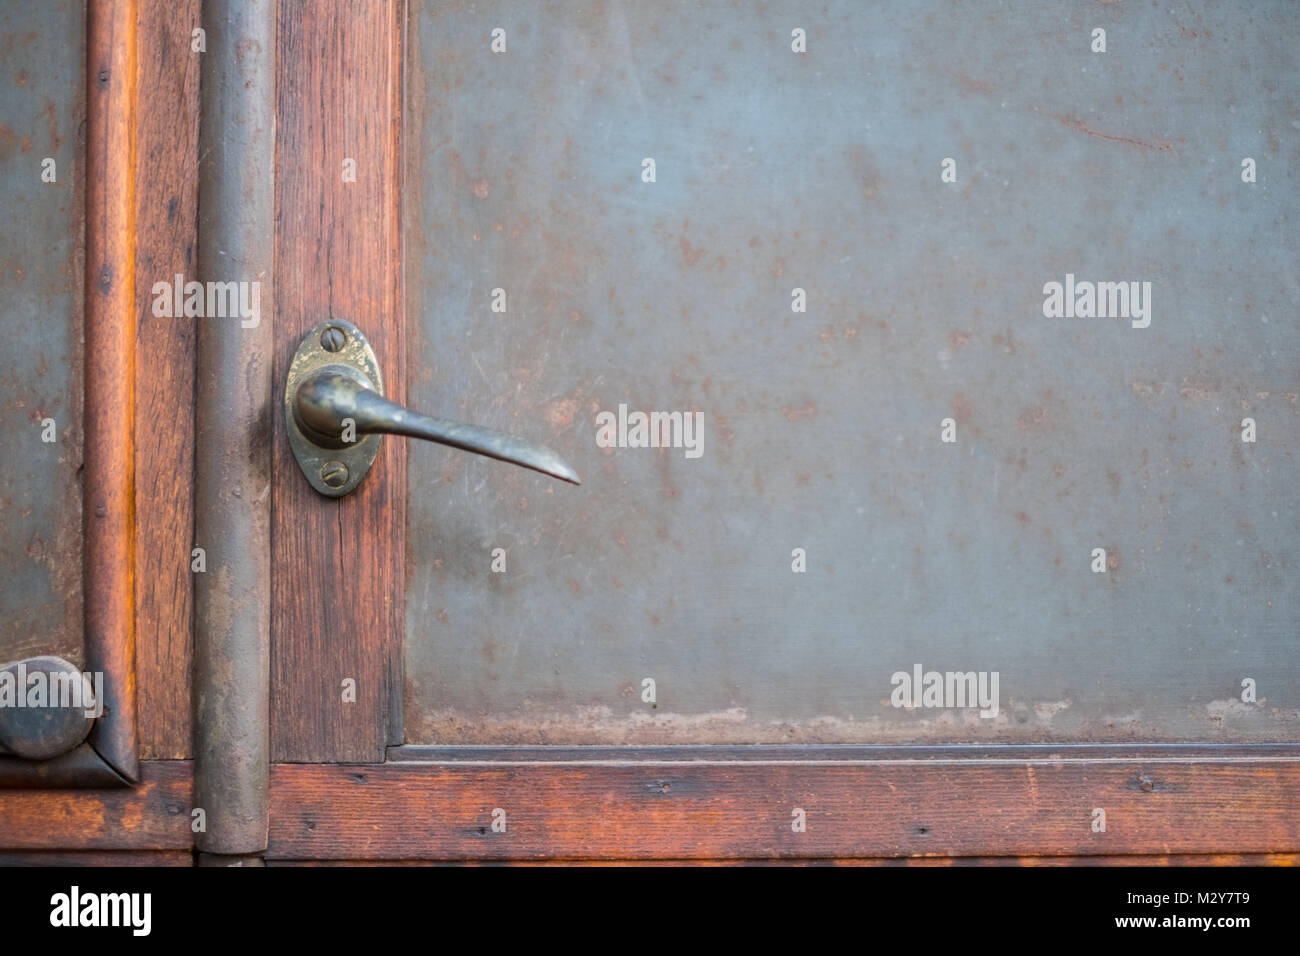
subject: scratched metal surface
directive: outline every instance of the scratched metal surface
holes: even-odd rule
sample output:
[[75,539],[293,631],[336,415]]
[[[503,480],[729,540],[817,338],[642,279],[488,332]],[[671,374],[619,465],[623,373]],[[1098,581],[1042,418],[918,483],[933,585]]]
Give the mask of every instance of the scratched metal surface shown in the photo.
[[[4,448],[0,495],[0,663],[38,654],[59,655],[78,665],[83,660],[81,629],[81,294],[82,209],[80,127],[83,120],[84,3],[74,2],[40,3],[0,2],[0,329],[5,343],[0,381],[0,441]],[[43,444],[41,420],[48,417],[56,421],[57,442]],[[42,183],[42,159],[54,158],[57,182]]]
[[[406,124],[409,399],[420,410],[489,425],[553,444],[584,476],[581,489],[452,450],[410,443],[405,735],[416,743],[1300,740],[1297,465],[1300,442],[1296,177],[1300,169],[1300,6],[1289,3],[597,3],[413,2]],[[705,453],[596,446],[595,414],[623,403],[636,410],[702,410]],[[890,706],[892,673],[924,669],[999,672],[1000,714]],[[1083,280],[1153,282],[1149,328],[1116,319],[1044,318],[1044,283]],[[1110,570],[1090,572],[1092,548],[1108,549]],[[939,442],[940,420],[957,420],[957,444]],[[940,183],[942,158],[957,159],[957,184]],[[1258,443],[1239,440],[1243,416],[1257,419]],[[1091,28],[1107,29],[1107,53],[1090,52]],[[808,53],[791,53],[792,28],[807,29]],[[807,290],[807,314],[791,313],[791,288]],[[494,27],[506,29],[507,53],[488,52]],[[1241,182],[1240,160],[1257,160],[1258,182]],[[1240,702],[1245,677],[1258,681],[1258,703]],[[507,573],[489,570],[494,547],[507,550]],[[657,182],[640,181],[642,158],[656,159]],[[795,547],[807,549],[807,573],[790,571]],[[645,677],[658,682],[655,706],[640,700]],[[507,290],[507,314],[489,308],[496,287]]]

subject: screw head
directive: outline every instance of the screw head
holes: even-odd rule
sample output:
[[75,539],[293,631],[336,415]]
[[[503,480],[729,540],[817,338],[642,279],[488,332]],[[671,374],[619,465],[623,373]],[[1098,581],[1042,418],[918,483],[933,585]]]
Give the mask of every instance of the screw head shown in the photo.
[[346,335],[343,330],[331,325],[322,331],[320,341],[323,348],[329,352],[336,352],[340,350],[346,342]]
[[320,476],[323,482],[331,488],[340,488],[349,480],[349,470],[344,463],[337,461],[328,461],[321,467]]

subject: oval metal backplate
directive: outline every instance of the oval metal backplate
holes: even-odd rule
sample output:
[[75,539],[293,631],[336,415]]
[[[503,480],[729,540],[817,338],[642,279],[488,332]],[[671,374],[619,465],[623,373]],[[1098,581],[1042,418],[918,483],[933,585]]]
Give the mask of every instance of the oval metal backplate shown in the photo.
[[358,441],[339,449],[325,448],[314,443],[304,435],[295,418],[293,404],[298,386],[306,376],[325,366],[343,366],[363,376],[370,388],[383,396],[383,382],[376,356],[364,334],[352,322],[332,317],[314,327],[302,340],[291,362],[286,382],[284,400],[287,433],[295,458],[312,487],[322,495],[335,498],[345,496],[354,490],[372,467],[382,440],[382,435],[360,436]]

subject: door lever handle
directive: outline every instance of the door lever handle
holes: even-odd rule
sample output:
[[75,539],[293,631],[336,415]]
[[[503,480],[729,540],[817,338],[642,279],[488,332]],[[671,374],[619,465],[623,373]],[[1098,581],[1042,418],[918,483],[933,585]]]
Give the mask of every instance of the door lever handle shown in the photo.
[[383,433],[419,438],[515,464],[579,485],[579,475],[553,450],[523,438],[481,426],[460,423],[420,414],[384,397],[377,360],[363,333],[350,322],[333,318],[313,329],[303,340],[291,364],[285,390],[286,424],[291,446],[308,481],[320,494],[339,498],[354,490],[374,462]]

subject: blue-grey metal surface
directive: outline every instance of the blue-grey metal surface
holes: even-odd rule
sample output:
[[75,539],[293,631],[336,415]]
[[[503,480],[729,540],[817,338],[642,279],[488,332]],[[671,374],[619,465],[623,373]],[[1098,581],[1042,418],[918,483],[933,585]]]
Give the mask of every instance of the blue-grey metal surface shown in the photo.
[[[409,447],[406,738],[421,743],[1069,740],[1295,740],[1300,734],[1296,453],[1300,448],[1296,176],[1300,168],[1300,5],[1285,2],[1060,4],[1004,3],[450,3],[414,1],[406,109],[409,404],[550,443],[584,476],[581,490],[444,448]],[[999,672],[999,716],[959,708],[894,708],[892,674],[923,670]],[[704,413],[704,451],[598,446],[596,415],[627,408]],[[1044,285],[1077,280],[1151,282],[1150,320],[1045,317]],[[1108,571],[1091,571],[1093,548],[1106,548]],[[793,28],[806,30],[807,53],[791,52]],[[1242,442],[1242,418],[1257,421],[1258,441]],[[794,548],[807,549],[807,572],[792,572]],[[807,313],[792,312],[793,288],[806,290]],[[940,441],[943,419],[956,420],[956,443]],[[956,159],[956,183],[940,181],[946,157]],[[1256,161],[1257,182],[1242,182],[1244,157]],[[1092,52],[1094,27],[1106,30],[1106,52]],[[1244,679],[1256,680],[1258,701],[1242,701]],[[492,571],[492,549],[505,549],[506,571]],[[493,289],[505,290],[506,313],[492,311]],[[504,29],[505,53],[491,52],[494,28]],[[642,181],[643,159],[655,159],[655,182]]]
[[[4,449],[0,474],[0,663],[40,654],[56,655],[79,665],[83,661],[81,593],[81,503],[80,486],[82,398],[81,349],[82,203],[80,126],[83,121],[84,4],[79,2],[0,3],[0,343],[0,441]],[[53,419],[56,442],[43,442],[45,419]],[[54,182],[42,181],[45,159],[53,160]]]

